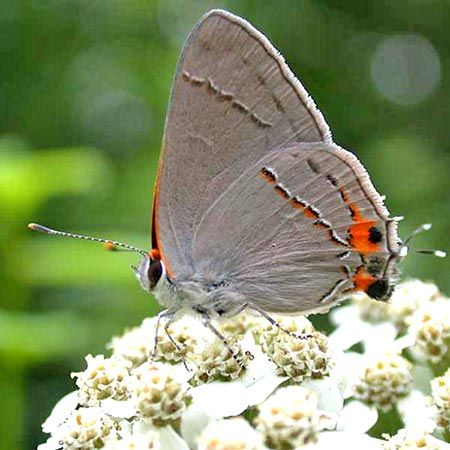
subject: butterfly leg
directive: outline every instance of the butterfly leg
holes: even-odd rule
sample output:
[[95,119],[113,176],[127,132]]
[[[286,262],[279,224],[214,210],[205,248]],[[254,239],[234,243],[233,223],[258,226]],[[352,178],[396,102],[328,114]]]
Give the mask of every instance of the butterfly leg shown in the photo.
[[241,357],[236,354],[231,347],[227,340],[217,328],[211,323],[211,319],[207,313],[202,313],[202,321],[203,325],[209,329],[215,336],[221,340],[224,345],[229,351],[233,358],[242,369],[244,368],[244,363]]
[[248,307],[249,308],[257,312],[264,318],[269,321],[271,325],[276,327],[283,332],[294,338],[306,340],[312,337],[311,334],[302,334],[300,335],[292,332],[288,330],[283,327],[265,311],[252,303],[247,303]]
[[171,334],[169,330],[170,325],[173,323],[173,318],[174,314],[173,314],[171,315],[170,315],[164,326],[164,329],[170,341],[180,355],[184,366],[187,371],[190,372],[191,370],[188,366],[186,362],[185,358],[182,352],[182,350],[180,346],[176,341]]
[[[150,359],[153,361],[157,358],[158,348],[159,332],[162,319],[167,318],[168,318],[168,323],[170,324],[171,323],[171,319],[173,319],[174,313],[170,310],[164,310],[159,313],[158,314],[155,328],[154,341],[154,346],[153,351],[150,357]],[[169,334],[166,329],[166,333],[167,333],[169,337],[171,335]]]

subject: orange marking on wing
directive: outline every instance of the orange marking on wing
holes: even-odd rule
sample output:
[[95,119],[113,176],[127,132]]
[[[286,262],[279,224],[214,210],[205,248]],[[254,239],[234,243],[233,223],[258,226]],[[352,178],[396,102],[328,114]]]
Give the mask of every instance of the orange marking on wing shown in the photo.
[[361,291],[367,293],[369,288],[376,280],[376,278],[367,272],[364,266],[359,266],[357,269],[355,274],[352,278],[354,285],[354,291]]
[[270,184],[274,184],[276,183],[276,179],[273,174],[266,169],[267,168],[262,168],[259,173],[260,177]]
[[290,196],[288,192],[285,189],[278,185],[277,184],[274,188],[277,193],[278,194],[283,198],[287,200],[288,198],[289,200]]
[[158,166],[157,176],[154,191],[154,196],[152,216],[152,250],[150,250],[149,254],[152,258],[152,254],[158,254],[159,258],[164,264],[167,275],[171,278],[175,278],[172,270],[163,253],[162,244],[160,238],[158,218],[159,194],[160,180],[163,162],[163,155],[166,148],[163,148],[159,159]]
[[306,207],[302,202],[295,198],[291,198],[289,201],[290,205],[294,208],[303,211]]
[[349,242],[352,247],[356,249],[360,253],[365,254],[370,253],[374,253],[380,251],[380,244],[371,242],[369,238],[370,236],[370,228],[374,226],[375,222],[373,221],[362,221],[350,226],[349,230],[350,236]]
[[319,214],[310,207],[312,206],[307,206],[309,207],[305,208],[304,213],[305,216],[312,219],[319,219]]
[[372,220],[367,220],[361,212],[357,204],[350,201],[348,193],[341,188],[339,190],[342,198],[350,209],[353,222],[354,222],[349,228],[350,239],[349,240],[350,245],[361,254],[375,253],[381,250],[381,246],[377,243],[370,242],[370,228],[377,224]]

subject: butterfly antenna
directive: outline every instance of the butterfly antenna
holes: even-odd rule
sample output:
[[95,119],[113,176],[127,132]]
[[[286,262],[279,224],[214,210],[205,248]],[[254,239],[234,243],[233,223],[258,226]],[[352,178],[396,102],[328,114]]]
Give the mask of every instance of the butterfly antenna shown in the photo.
[[432,228],[432,224],[430,223],[425,223],[427,224],[423,224],[416,228],[411,234],[404,242],[402,246],[403,247],[407,246],[410,241],[417,235],[421,233],[429,230]]
[[80,239],[102,243],[104,243],[106,248],[110,250],[117,250],[116,247],[120,247],[132,252],[136,252],[144,256],[148,256],[148,252],[128,244],[125,244],[120,242],[107,239],[103,239],[84,235],[76,234],[55,230],[39,224],[33,223],[28,224],[28,228],[32,230],[51,235],[57,235],[71,238]]
[[416,253],[418,253],[436,256],[436,257],[445,258],[447,254],[446,253],[445,251],[429,249],[418,249],[420,250],[415,250]]
[[[399,255],[406,254],[407,247],[410,241],[417,235],[423,232],[430,230],[432,227],[432,223],[423,224],[414,230],[410,235],[404,242],[400,248]],[[418,250],[413,250],[417,253],[431,255],[442,258],[446,257],[446,252],[440,250],[426,249],[420,249]]]

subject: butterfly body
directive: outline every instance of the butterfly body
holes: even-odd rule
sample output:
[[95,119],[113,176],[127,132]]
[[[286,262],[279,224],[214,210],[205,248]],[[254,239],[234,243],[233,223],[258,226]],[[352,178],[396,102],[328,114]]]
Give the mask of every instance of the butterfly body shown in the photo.
[[150,257],[144,257],[137,274],[142,286],[155,294],[160,303],[172,311],[188,308],[203,312],[230,315],[247,307],[270,312],[295,314],[327,310],[351,292],[362,291],[377,299],[388,300],[395,283],[398,262],[403,256],[395,222],[389,214],[363,166],[354,155],[334,143],[327,123],[305,90],[268,39],[244,20],[225,11],[215,10],[205,15],[189,35],[180,57],[173,84],[166,122],[153,210],[153,248]]

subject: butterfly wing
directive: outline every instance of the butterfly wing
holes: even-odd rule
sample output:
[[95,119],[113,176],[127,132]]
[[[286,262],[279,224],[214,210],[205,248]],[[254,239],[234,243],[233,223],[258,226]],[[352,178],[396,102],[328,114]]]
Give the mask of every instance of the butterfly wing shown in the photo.
[[303,87],[291,72],[277,51],[264,36],[244,20],[224,11],[215,10],[203,17],[188,37],[180,57],[171,93],[155,196],[153,226],[153,247],[159,249],[169,275],[179,280],[189,276],[193,270],[192,247],[193,234],[205,212],[224,191],[252,165],[273,149],[294,142],[330,142],[331,138],[328,126]]
[[207,283],[226,285],[228,290],[237,292],[264,310],[282,313],[303,312],[328,308],[350,290],[367,290],[377,276],[381,276],[390,255],[398,250],[396,224],[390,219],[381,197],[375,190],[365,170],[355,156],[334,144],[312,143],[295,143],[267,154],[242,174],[216,201],[204,215],[194,235],[193,254],[196,275]]

